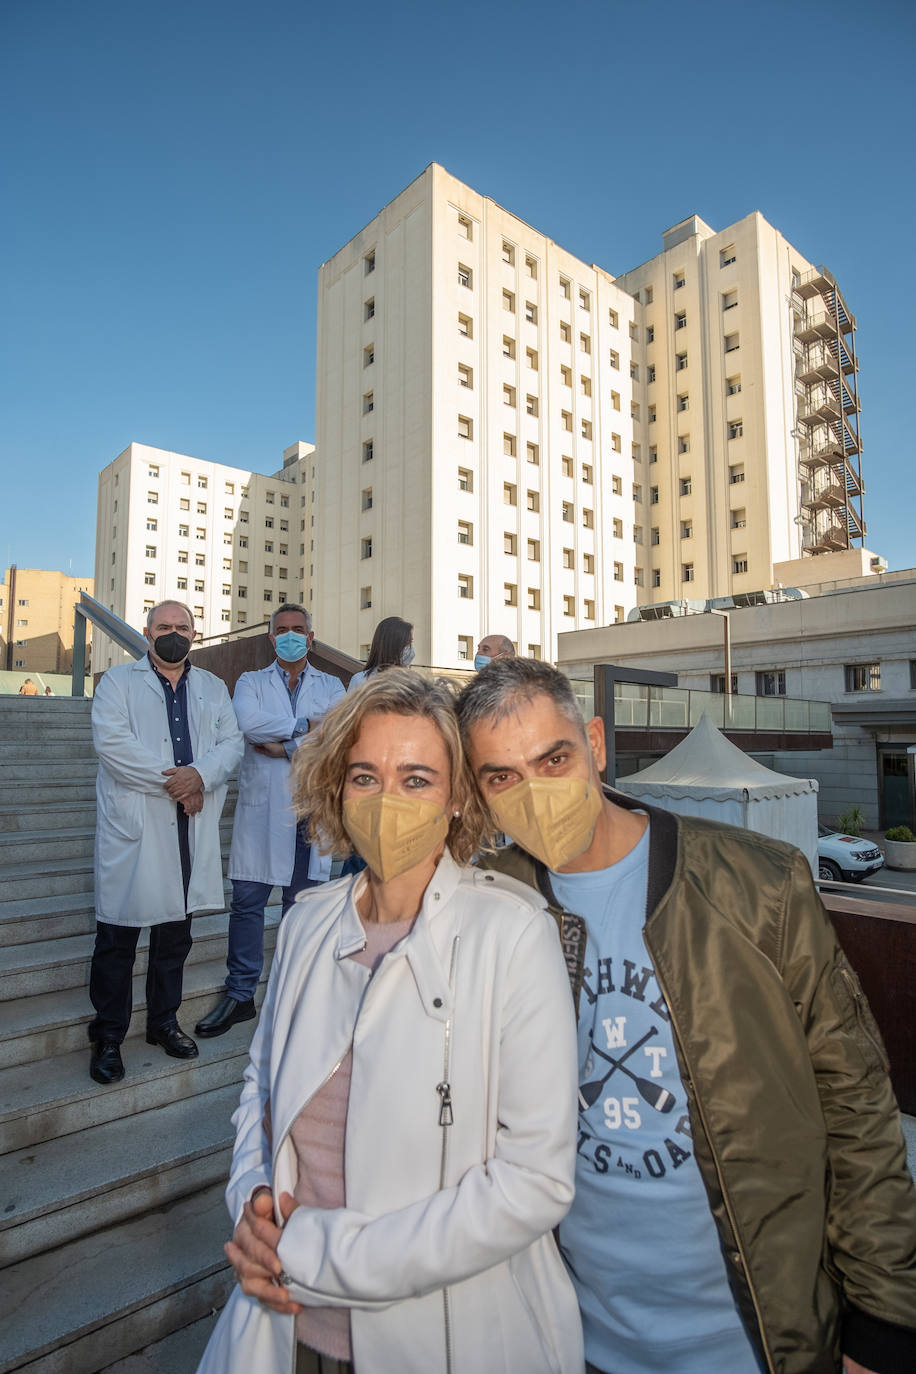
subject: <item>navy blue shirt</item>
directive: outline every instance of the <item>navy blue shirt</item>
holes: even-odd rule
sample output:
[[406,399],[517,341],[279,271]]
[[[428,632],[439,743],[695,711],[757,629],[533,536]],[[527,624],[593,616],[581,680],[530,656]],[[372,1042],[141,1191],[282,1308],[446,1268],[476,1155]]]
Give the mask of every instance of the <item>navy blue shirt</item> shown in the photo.
[[190,660],[186,660],[181,678],[175,688],[158,670],[150,659],[151,665],[164,691],[173,750],[173,756],[175,767],[193,764],[193,753],[188,724],[187,693],[187,681],[191,666]]

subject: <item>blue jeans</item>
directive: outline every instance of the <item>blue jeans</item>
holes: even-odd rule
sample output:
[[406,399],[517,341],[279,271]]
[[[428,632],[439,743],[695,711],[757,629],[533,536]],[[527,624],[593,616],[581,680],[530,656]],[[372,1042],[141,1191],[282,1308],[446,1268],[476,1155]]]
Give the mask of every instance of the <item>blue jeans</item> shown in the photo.
[[[232,884],[232,898],[229,921],[226,994],[239,1001],[247,1001],[254,997],[263,964],[264,926],[265,909],[272,889],[272,884],[233,879]],[[304,837],[301,824],[296,830],[294,868],[290,883],[282,888],[282,915],[292,906],[298,891],[319,884],[308,878],[310,846]]]

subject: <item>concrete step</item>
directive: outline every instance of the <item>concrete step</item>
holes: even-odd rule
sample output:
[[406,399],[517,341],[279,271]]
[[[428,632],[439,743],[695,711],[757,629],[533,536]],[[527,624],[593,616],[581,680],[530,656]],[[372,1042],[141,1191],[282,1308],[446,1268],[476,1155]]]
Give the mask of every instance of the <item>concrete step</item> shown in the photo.
[[31,762],[36,765],[41,761],[46,764],[56,757],[57,752],[69,759],[83,759],[94,758],[91,735],[87,732],[83,738],[58,741],[59,750],[45,747],[43,743],[39,746],[39,741],[3,742],[0,746],[0,763]]
[[0,1343],[0,1374],[92,1374],[202,1318],[223,1305],[235,1280],[222,1252],[222,1244],[230,1237],[231,1227],[220,1183],[139,1217],[17,1264],[0,1273],[0,1309],[5,1313]]
[[77,1145],[67,1136],[11,1153],[0,1159],[0,1243],[5,1263],[10,1265],[66,1244],[116,1222],[162,1206],[178,1198],[227,1180],[234,1133],[230,1119],[239,1101],[239,1086],[231,1084],[133,1116],[90,1127],[80,1133]]
[[11,901],[0,901],[0,948],[33,942],[38,938],[50,940],[82,934],[95,929],[94,896],[91,890],[78,893],[19,898]]
[[0,835],[42,830],[50,831],[95,825],[96,805],[94,784],[77,785],[69,790],[67,795],[60,795],[61,789],[53,790],[47,787],[47,796],[34,796],[26,784],[16,786],[17,803],[0,805]]
[[65,742],[73,740],[92,740],[91,721],[75,718],[71,720],[57,719],[48,721],[42,718],[27,718],[16,722],[8,721],[0,721],[0,737],[8,730],[14,739],[34,743],[43,747],[50,745],[56,750]]
[[[91,932],[54,940],[45,939],[8,948],[0,965],[0,1003],[24,997],[33,997],[70,988],[87,986],[95,935],[94,921]],[[224,956],[227,944],[228,916],[222,912],[196,918],[193,923],[193,944],[186,965]],[[267,909],[265,924],[265,949],[273,949],[280,916],[280,906]],[[135,972],[145,974],[148,961],[148,930],[144,930],[138,947]]]
[[56,759],[52,771],[42,767],[30,757],[11,759],[4,756],[0,745],[0,781],[7,789],[14,785],[18,788],[21,784],[28,784],[34,787],[47,789],[48,798],[54,801],[57,787],[62,784],[90,782],[94,785],[98,762],[95,757],[87,757]]
[[[45,1060],[87,1047],[87,1026],[93,1015],[86,988],[73,988],[0,1004],[0,1068]],[[225,984],[225,954],[218,958],[186,965],[183,987],[184,998],[178,1016],[183,1029],[193,1031],[194,1024],[212,1009]],[[145,975],[136,975],[133,980],[133,1012],[128,1035],[145,1033]],[[266,977],[266,970],[262,975],[262,984]]]
[[35,861],[4,865],[0,878],[0,889],[3,893],[4,902],[66,894],[91,893],[93,886],[93,865],[91,854],[86,858],[42,859],[38,868]]
[[18,718],[30,715],[57,716],[75,714],[89,715],[91,710],[91,698],[83,697],[55,696],[48,698],[42,697],[20,697],[16,695],[0,695],[0,718],[7,716]]
[[106,1368],[101,1374],[191,1374],[197,1367],[218,1319],[218,1313],[214,1312],[202,1318]]
[[42,869],[47,858],[62,859],[92,857],[95,833],[94,828],[84,825],[55,829],[0,833],[0,883],[9,867],[32,864],[39,885],[43,876]]
[[[221,1087],[235,1085],[239,1092],[256,1019],[233,1026],[223,1036],[198,1040],[199,1058],[187,1062],[169,1057],[155,1046],[148,1046],[143,1035],[128,1038],[121,1047],[126,1076],[121,1082],[104,1087],[91,1080],[88,1072],[90,1052],[87,1043],[74,1052],[45,1060],[38,1074],[33,1063],[0,1070],[0,1154],[26,1149],[110,1121],[124,1118]],[[188,1023],[188,1029],[193,1035],[193,1023]]]

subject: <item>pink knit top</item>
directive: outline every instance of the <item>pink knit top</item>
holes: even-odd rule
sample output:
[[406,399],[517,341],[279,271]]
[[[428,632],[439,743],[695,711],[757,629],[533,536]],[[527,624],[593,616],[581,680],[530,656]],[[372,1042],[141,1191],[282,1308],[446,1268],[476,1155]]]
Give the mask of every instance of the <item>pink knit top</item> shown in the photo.
[[[345,1136],[352,1060],[352,1051],[348,1051],[337,1069],[307,1104],[292,1125],[291,1136],[298,1162],[298,1177],[293,1196],[300,1205],[319,1208],[337,1208],[345,1206],[344,1165]],[[297,1341],[320,1353],[344,1362],[352,1360],[349,1308],[329,1307],[306,1307],[296,1318]],[[381,924],[373,922],[365,923],[366,947],[349,957],[375,971],[385,954],[410,932],[414,918],[398,922]]]

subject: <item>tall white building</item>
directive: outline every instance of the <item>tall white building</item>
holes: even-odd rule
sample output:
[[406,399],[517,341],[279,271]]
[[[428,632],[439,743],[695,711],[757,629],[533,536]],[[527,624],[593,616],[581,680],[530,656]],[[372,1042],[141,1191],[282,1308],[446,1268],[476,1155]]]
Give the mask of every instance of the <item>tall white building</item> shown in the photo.
[[[315,611],[329,641],[362,656],[380,617],[398,613],[413,622],[420,661],[447,667],[468,660],[483,633],[504,632],[523,653],[554,658],[558,632],[622,621],[636,603],[755,591],[779,581],[781,564],[797,569],[810,554],[845,550],[863,537],[853,321],[829,273],[814,267],[756,212],[718,235],[695,216],[663,234],[663,252],[619,279],[580,260],[434,163],[320,269],[316,411],[318,533],[309,549]],[[811,580],[831,576],[823,564]]]
[[[310,539],[314,480],[313,446],[298,442],[285,451],[283,467],[270,476],[132,442],[100,475],[97,512],[95,596],[133,627],[143,627],[147,610],[163,599],[174,598],[192,606],[198,631],[204,639],[265,621],[280,603],[308,598],[306,550]],[[124,657],[107,639],[99,636],[93,664],[98,672]]]

